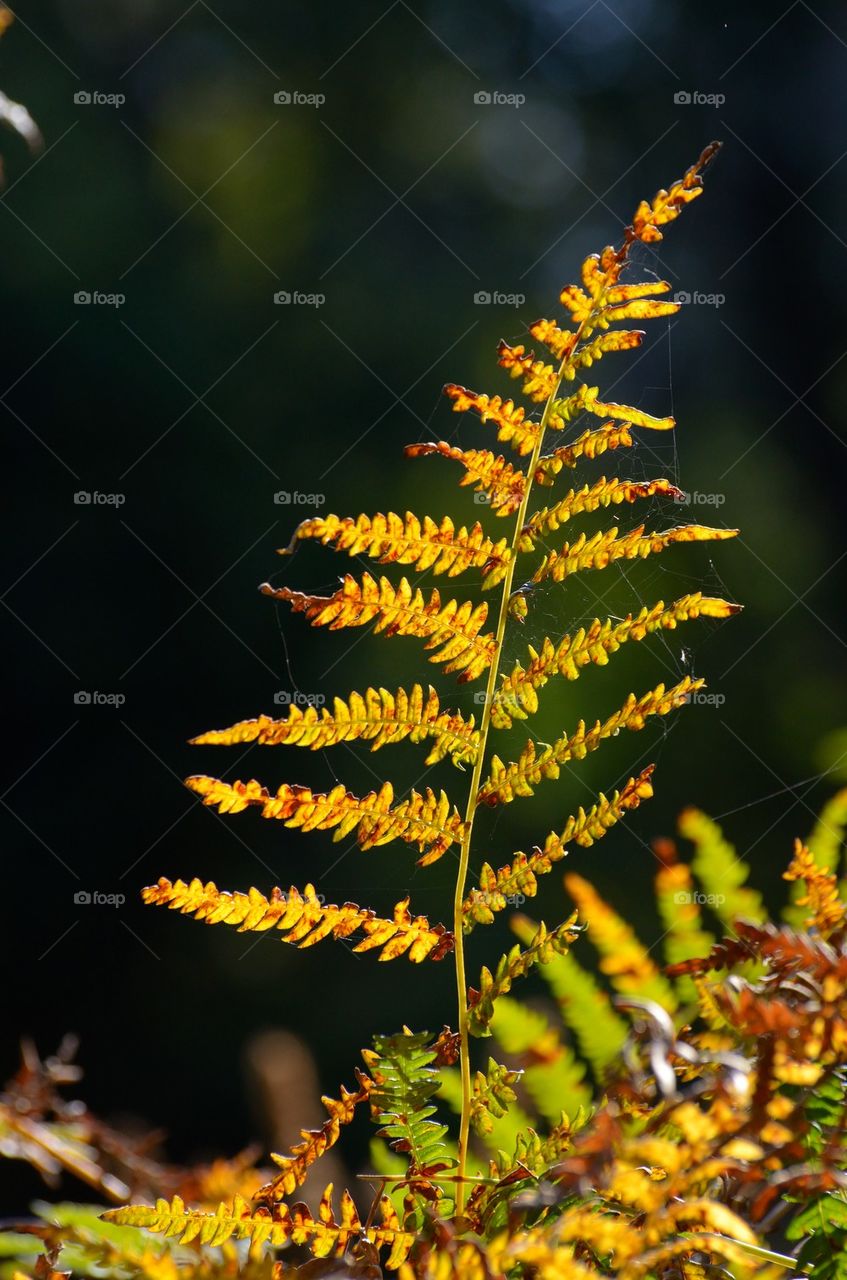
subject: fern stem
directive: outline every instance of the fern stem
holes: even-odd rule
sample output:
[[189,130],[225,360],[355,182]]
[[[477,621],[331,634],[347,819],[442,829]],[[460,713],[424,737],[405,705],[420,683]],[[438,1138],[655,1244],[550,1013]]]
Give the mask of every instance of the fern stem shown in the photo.
[[469,866],[473,829],[491,719],[491,711],[498,677],[514,577],[518,559],[520,535],[525,523],[534,478],[540,458],[547,424],[567,368],[572,359],[586,322],[582,322],[571,350],[561,362],[555,383],[547,400],[540,420],[538,436],[529,461],[526,486],[517,515],[508,564],[503,582],[495,640],[494,656],[489,671],[480,726],[480,743],[471,781],[465,817],[465,833],[462,844],[454,898],[453,924],[455,940],[455,964],[458,993],[458,1021],[460,1040],[460,1068],[462,1092],[462,1104],[458,1150],[456,1213],[461,1216],[464,1208],[472,1090],[469,1045],[469,1019],[462,908]]

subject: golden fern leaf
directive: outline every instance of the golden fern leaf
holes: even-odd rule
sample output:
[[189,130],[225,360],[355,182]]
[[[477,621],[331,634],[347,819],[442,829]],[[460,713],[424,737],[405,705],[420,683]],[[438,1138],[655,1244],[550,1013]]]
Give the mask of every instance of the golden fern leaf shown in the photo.
[[536,511],[522,529],[519,544],[520,550],[527,552],[534,551],[536,540],[557,529],[576,516],[623,503],[633,503],[641,499],[657,496],[669,497],[677,501],[684,499],[685,495],[677,486],[662,478],[641,482],[614,478],[608,479],[603,475],[592,485],[587,484],[578,490],[572,489],[554,506]]
[[619,622],[595,620],[586,628],[581,628],[572,635],[567,635],[556,645],[546,636],[539,652],[529,645],[530,662],[525,668],[518,662],[509,675],[504,677],[492,703],[491,724],[498,729],[510,728],[514,719],[524,719],[539,708],[537,693],[553,676],[560,674],[571,680],[577,679],[583,667],[591,663],[602,666],[607,664],[610,656],[629,640],[638,641],[659,630],[676,628],[679,623],[702,616],[715,619],[726,618],[740,611],[741,606],[717,598],[705,597],[699,592],[683,596],[668,607],[661,601],[649,608],[645,606],[636,615],[630,614]]
[[395,563],[453,577],[471,568],[481,568],[489,563],[505,564],[510,554],[507,540],[503,538],[496,542],[489,538],[478,521],[469,528],[462,526],[457,528],[447,515],[438,524],[426,515],[422,520],[409,511],[404,518],[390,511],[388,514],[342,518],[332,515],[307,519],[298,526],[288,547],[283,554],[290,554],[300,540],[314,539],[353,556],[367,555],[384,563]]
[[583,412],[588,412],[601,417],[607,417],[624,421],[631,426],[639,426],[655,430],[672,430],[675,426],[675,419],[669,416],[657,417],[633,406],[621,405],[614,402],[603,402],[598,399],[599,388],[582,384],[566,398],[553,401],[550,411],[548,424],[551,428],[561,430],[576,417]]
[[316,750],[355,740],[370,741],[372,751],[408,738],[413,744],[435,739],[426,761],[427,765],[436,763],[448,755],[457,766],[476,761],[480,737],[472,715],[467,721],[459,712],[442,711],[437,693],[430,685],[425,694],[421,685],[415,683],[408,692],[400,687],[394,695],[387,690],[368,687],[363,696],[354,691],[347,700],[335,697],[333,708],[308,706],[304,710],[292,704],[284,718],[275,719],[264,715],[237,723],[229,728],[209,731],[190,740],[195,745],[230,745],[254,742],[269,746],[283,744],[301,746]]
[[409,798],[392,808],[394,793],[391,783],[385,782],[378,792],[373,791],[360,798],[339,785],[327,793],[313,793],[309,788],[282,784],[274,795],[257,781],[227,783],[207,776],[195,776],[186,779],[186,785],[202,798],[205,805],[217,808],[220,813],[238,813],[251,806],[260,807],[262,818],[282,820],[286,826],[306,831],[335,829],[333,840],[339,841],[355,830],[360,848],[367,849],[398,839],[427,851],[418,864],[427,865],[441,857],[447,848],[464,836],[464,823],[444,792],[437,795],[428,787],[423,795],[412,789]]
[[517,761],[506,764],[496,755],[491,759],[491,773],[480,789],[478,800],[489,805],[512,802],[517,796],[532,796],[534,787],[544,778],[558,778],[562,765],[574,759],[581,759],[598,748],[601,742],[625,728],[635,731],[642,729],[648,717],[666,715],[690,700],[691,695],[703,687],[704,680],[687,677],[669,689],[662,683],[638,698],[631,693],[622,706],[603,722],[598,720],[590,730],[582,720],[572,735],[562,737],[538,751],[534,742],[529,741]]
[[588,936],[600,955],[600,970],[609,977],[614,988],[623,994],[636,994],[641,998],[655,1000],[670,1012],[676,1008],[676,1000],[671,986],[632,929],[600,896],[589,881],[571,872],[565,876],[564,881],[567,891],[575,903],[582,918],[588,922]]
[[307,1244],[315,1259],[343,1255],[351,1244],[365,1238],[377,1248],[386,1247],[391,1251],[385,1265],[396,1270],[406,1258],[416,1238],[414,1233],[402,1231],[394,1209],[385,1197],[380,1203],[380,1222],[365,1231],[348,1191],[342,1193],[340,1219],[336,1219],[332,1202],[333,1186],[329,1184],[321,1200],[317,1217],[313,1217],[304,1204],[275,1204],[272,1211],[263,1206],[254,1208],[239,1195],[230,1204],[222,1203],[214,1213],[188,1209],[180,1197],[175,1196],[171,1202],[160,1198],[154,1206],[130,1205],[103,1213],[103,1219],[116,1225],[139,1227],[179,1239],[181,1243],[197,1242],[210,1247],[219,1247],[232,1238],[278,1248],[288,1244]]
[[629,560],[643,558],[662,551],[673,544],[727,539],[737,536],[738,529],[724,529],[692,524],[672,528],[663,532],[644,534],[645,525],[641,525],[622,535],[616,525],[589,538],[583,533],[574,543],[566,543],[561,551],[548,553],[533,576],[533,582],[538,583],[547,580],[561,582],[573,573],[589,569],[603,569],[609,564],[621,559]]
[[565,377],[568,381],[573,379],[577,370],[581,368],[589,368],[606,354],[615,352],[632,350],[640,346],[645,335],[643,330],[618,330],[601,334],[591,341],[586,343],[578,349],[565,371]]
[[444,441],[433,443],[412,444],[405,447],[405,456],[413,458],[438,455],[457,461],[465,468],[466,474],[460,482],[461,486],[475,485],[477,492],[488,495],[491,508],[501,517],[513,514],[520,506],[526,487],[526,474],[515,468],[501,456],[487,450],[463,450]]
[[[656,904],[665,932],[663,939],[663,950],[667,964],[677,964],[692,958],[710,953],[715,941],[712,935],[703,929],[700,902],[690,867],[678,860],[676,847],[673,841],[660,839],[653,842],[653,850],[660,862],[655,879]],[[692,979],[683,976],[677,979],[676,985],[681,998],[688,1002],[697,1001],[697,991]]]
[[356,1071],[359,1089],[351,1091],[342,1086],[340,1099],[323,1096],[321,1100],[328,1113],[328,1119],[316,1130],[301,1130],[301,1141],[293,1145],[289,1155],[270,1154],[280,1171],[271,1181],[259,1188],[254,1197],[255,1202],[271,1207],[296,1191],[305,1181],[310,1169],[339,1139],[342,1127],[353,1121],[357,1106],[368,1099],[374,1083],[362,1072]]
[[571,444],[557,448],[550,454],[540,460],[534,476],[536,482],[542,485],[550,486],[563,468],[574,469],[581,458],[592,460],[608,451],[612,451],[620,447],[626,448],[632,446],[633,442],[629,424],[611,421],[594,430],[587,430]]
[[267,897],[252,887],[247,893],[220,891],[213,882],[204,883],[196,878],[189,883],[179,880],[173,883],[162,876],[156,884],[143,889],[142,898],[148,905],[162,905],[210,924],[224,923],[238,928],[239,932],[277,930],[283,935],[282,940],[301,948],[309,947],[329,936],[337,940],[347,939],[358,931],[366,935],[353,950],[360,952],[382,947],[378,960],[388,961],[404,955],[416,963],[425,959],[440,960],[453,949],[454,937],[440,923],[431,927],[425,916],[411,917],[408,897],[395,905],[393,920],[381,919],[372,911],[348,902],[340,906],[325,903],[310,883],[301,892],[293,886],[286,892],[276,886]]
[[805,881],[805,891],[803,896],[795,898],[795,907],[807,907],[809,911],[803,927],[816,929],[824,939],[828,938],[834,933],[844,928],[847,908],[841,898],[835,873],[819,865],[810,849],[798,839],[795,843],[794,856],[783,878],[788,881]]
[[493,421],[497,427],[497,439],[510,444],[521,457],[531,453],[538,439],[539,423],[526,419],[524,408],[515,405],[512,400],[504,400],[498,395],[491,396],[474,392],[455,384],[447,384],[444,389],[445,394],[452,400],[454,413],[474,410],[480,417],[482,422]]
[[506,955],[502,956],[493,974],[486,966],[482,967],[479,989],[471,987],[468,991],[468,1013],[470,1034],[483,1037],[490,1035],[490,1024],[498,997],[509,993],[514,982],[528,973],[534,966],[548,962],[555,955],[565,954],[580,932],[576,911],[567,920],[552,930],[548,930],[544,922],[540,923],[529,945],[524,949],[517,945]]
[[505,909],[509,899],[517,896],[534,897],[537,892],[537,877],[548,872],[567,855],[566,845],[572,841],[585,848],[599,839],[629,811],[637,808],[643,800],[653,796],[651,778],[655,767],[651,764],[636,778],[630,778],[621,791],[614,791],[610,799],[601,793],[596,804],[587,812],[582,808],[570,818],[561,834],[551,833],[547,838],[543,848],[536,846],[530,855],[520,852],[514,855],[511,863],[494,870],[488,862],[484,863],[479,874],[479,887],[471,890],[462,904],[463,931],[468,934],[476,924],[491,924],[495,913]]
[[376,623],[374,633],[411,636],[428,640],[425,650],[439,650],[429,660],[434,663],[444,663],[446,673],[458,672],[460,682],[475,679],[489,667],[497,649],[493,633],[480,634],[488,613],[488,605],[450,600],[443,604],[438,589],[433,589],[428,599],[404,577],[396,587],[382,576],[378,582],[366,572],[359,583],[352,575],[345,575],[341,588],[329,597],[310,595],[287,588],[276,589],[265,583],[260,589],[265,595],[290,603],[295,612],[304,613],[313,626],[327,626],[332,630]]

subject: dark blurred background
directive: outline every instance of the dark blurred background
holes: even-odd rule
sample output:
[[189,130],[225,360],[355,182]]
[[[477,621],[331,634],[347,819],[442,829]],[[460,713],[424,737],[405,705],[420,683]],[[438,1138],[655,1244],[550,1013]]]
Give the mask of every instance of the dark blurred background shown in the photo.
[[[494,437],[439,396],[445,380],[504,393],[493,347],[547,313],[585,255],[616,238],[638,200],[679,175],[713,136],[726,142],[701,199],[640,264],[700,298],[653,328],[641,358],[611,357],[595,370],[603,393],[679,419],[675,442],[653,438],[609,469],[669,475],[703,497],[693,517],[743,528],[739,541],[665,556],[535,600],[513,650],[612,608],[618,612],[698,587],[745,602],[745,613],[725,627],[699,622],[548,691],[540,736],[612,711],[626,691],[680,678],[692,659],[716,698],[636,737],[627,735],[484,827],[493,860],[530,845],[649,759],[657,761],[657,796],[595,850],[573,850],[569,862],[633,917],[649,943],[662,933],[651,906],[652,836],[670,832],[686,803],[719,816],[773,899],[793,840],[844,776],[844,480],[847,24],[841,5],[593,0],[238,5],[229,0],[22,3],[0,49],[0,88],[30,109],[46,139],[40,156],[5,134],[2,208],[7,547],[2,615],[6,653],[4,1073],[14,1068],[20,1032],[48,1052],[68,1029],[80,1033],[88,1101],[105,1115],[133,1114],[169,1128],[176,1156],[235,1150],[259,1131],[241,1071],[245,1042],[262,1028],[295,1028],[314,1050],[325,1089],[351,1080],[359,1049],[373,1032],[454,1020],[451,968],[380,965],[329,942],[309,953],[143,908],[138,890],[160,875],[208,878],[227,888],[313,883],[331,902],[351,899],[384,911],[408,890],[416,909],[447,919],[453,859],[422,873],[403,844],[368,853],[245,816],[227,821],[201,808],[180,782],[191,771],[367,789],[390,775],[400,790],[422,779],[420,750],[238,753],[187,747],[191,733],[271,710],[276,694],[326,695],[429,676],[442,691],[453,687],[410,641],[313,631],[255,591],[265,578],[327,592],[350,563],[311,546],[283,566],[275,554],[304,514],[395,509],[487,519],[447,461],[404,462],[404,443],[441,438],[481,447]],[[560,875],[550,876],[534,909],[558,921],[565,907]],[[4,1171],[9,1207],[21,1207],[39,1188]],[[471,974],[509,937],[474,935]],[[464,780],[446,765],[426,779],[463,797]],[[74,900],[92,892],[126,896],[120,908]],[[480,103],[478,94],[521,95],[524,101]],[[518,297],[480,305],[479,292]]]

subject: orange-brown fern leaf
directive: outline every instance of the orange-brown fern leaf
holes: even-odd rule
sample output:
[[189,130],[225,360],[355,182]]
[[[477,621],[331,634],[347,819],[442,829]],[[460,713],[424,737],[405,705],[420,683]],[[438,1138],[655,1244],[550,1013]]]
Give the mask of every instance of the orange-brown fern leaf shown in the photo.
[[447,384],[444,389],[445,394],[453,401],[454,412],[476,411],[483,422],[492,421],[496,424],[498,440],[508,443],[521,456],[531,453],[537,440],[540,428],[538,423],[527,419],[523,408],[515,405],[512,400],[504,400],[498,395],[491,396],[474,392],[455,384]]
[[399,839],[426,851],[419,863],[424,866],[438,859],[454,843],[462,839],[465,827],[461,817],[444,792],[436,794],[428,787],[423,795],[413,790],[407,799],[392,807],[394,792],[388,781],[377,791],[358,798],[339,785],[327,793],[314,793],[309,788],[282,784],[273,795],[257,781],[227,783],[207,776],[196,776],[186,779],[186,785],[203,799],[203,803],[225,814],[242,812],[249,807],[258,807],[263,818],[280,820],[288,827],[309,831],[334,829],[333,840],[338,841],[355,831],[360,848],[367,849]]
[[142,897],[146,904],[167,906],[209,924],[223,923],[237,928],[239,932],[278,930],[284,941],[301,948],[309,947],[328,937],[343,941],[358,932],[366,935],[353,950],[361,952],[381,947],[379,961],[389,961],[404,955],[417,964],[425,959],[442,960],[454,947],[453,935],[442,925],[431,926],[425,916],[411,917],[408,897],[395,905],[393,920],[381,919],[372,911],[348,902],[340,906],[326,903],[309,883],[302,892],[293,886],[286,892],[275,886],[268,897],[252,887],[247,893],[220,891],[213,882],[204,883],[196,878],[189,883],[179,880],[172,883],[162,876],[157,884],[143,889]]
[[491,761],[491,772],[478,793],[478,801],[492,805],[511,802],[518,796],[531,796],[535,786],[544,778],[558,778],[562,765],[576,759],[581,759],[598,748],[602,741],[617,734],[621,729],[642,730],[648,717],[663,716],[689,701],[692,695],[704,686],[704,680],[687,677],[668,690],[663,683],[638,698],[631,693],[622,706],[603,722],[598,720],[589,730],[582,720],[574,733],[538,750],[534,742],[529,741],[516,762],[504,763],[496,754]]
[[727,540],[738,535],[738,529],[714,528],[697,524],[672,527],[664,532],[644,533],[644,524],[622,534],[617,526],[588,537],[584,533],[572,543],[566,543],[561,551],[548,553],[533,576],[533,582],[538,583],[547,580],[562,582],[573,573],[591,569],[599,570],[618,560],[642,559],[680,543]]
[[615,791],[609,799],[602,792],[596,804],[587,812],[582,808],[570,818],[561,834],[551,833],[542,848],[537,845],[529,855],[518,851],[511,862],[495,871],[489,863],[484,863],[479,874],[479,887],[471,890],[462,904],[463,932],[470,932],[475,925],[492,923],[496,912],[503,911],[516,896],[533,897],[537,894],[537,877],[547,873],[568,854],[567,845],[572,842],[586,848],[605,835],[610,828],[622,819],[627,811],[633,810],[653,795],[652,778],[654,766],[650,765],[636,778],[630,778],[621,791]]
[[178,1195],[170,1202],[160,1198],[154,1206],[130,1205],[103,1213],[103,1219],[115,1225],[141,1227],[153,1232],[177,1238],[184,1244],[195,1242],[217,1248],[232,1239],[279,1248],[292,1243],[307,1244],[314,1258],[341,1257],[353,1244],[366,1239],[375,1247],[389,1249],[385,1264],[388,1269],[396,1270],[403,1264],[416,1240],[416,1233],[402,1230],[396,1213],[387,1197],[382,1197],[376,1222],[366,1232],[349,1192],[342,1194],[340,1217],[336,1218],[332,1201],[333,1188],[331,1183],[324,1192],[317,1215],[313,1216],[304,1204],[275,1204],[272,1209],[252,1206],[240,1196],[235,1196],[231,1204],[223,1203],[213,1212],[189,1209]]
[[536,540],[556,530],[576,516],[623,503],[634,503],[638,500],[655,496],[667,497],[679,501],[685,498],[684,492],[664,478],[640,482],[616,478],[608,479],[603,475],[592,485],[586,484],[579,490],[572,489],[557,503],[551,507],[546,507],[534,513],[521,531],[519,547],[522,551],[529,552],[535,549]]
[[809,907],[809,914],[804,923],[805,928],[815,928],[824,939],[844,928],[847,909],[840,896],[837,876],[831,871],[819,866],[809,848],[798,839],[795,843],[793,860],[782,877],[788,881],[796,881],[801,879],[805,881],[805,893],[794,901],[796,907]]
[[296,612],[305,613],[312,626],[327,626],[332,630],[375,623],[375,633],[410,636],[427,639],[426,650],[437,650],[429,661],[445,665],[445,671],[459,673],[460,683],[477,678],[490,666],[495,650],[494,634],[480,634],[488,613],[488,605],[450,600],[443,604],[439,591],[434,588],[428,598],[404,578],[395,586],[384,576],[377,580],[365,572],[360,582],[351,575],[346,575],[339,590],[327,597],[309,595],[286,588],[276,589],[265,583],[260,589],[265,595],[288,602]]
[[374,1083],[362,1072],[356,1072],[360,1088],[351,1091],[342,1086],[340,1100],[325,1096],[321,1100],[328,1113],[328,1119],[316,1130],[301,1130],[301,1141],[293,1145],[289,1155],[271,1154],[271,1158],[281,1171],[255,1193],[254,1201],[270,1208],[295,1192],[305,1181],[310,1169],[339,1139],[342,1127],[352,1122],[358,1105],[367,1100]]
[[291,553],[299,541],[313,539],[354,556],[366,555],[384,564],[395,563],[453,577],[471,568],[481,568],[489,563],[506,565],[511,554],[506,538],[495,541],[488,537],[478,520],[470,527],[456,527],[448,515],[438,523],[426,515],[422,520],[409,511],[404,517],[390,513],[343,518],[332,515],[307,519],[296,528],[290,545],[283,554]]
[[433,443],[412,444],[405,447],[406,456],[414,458],[437,455],[459,462],[465,469],[465,475],[459,483],[463,486],[474,485],[481,498],[487,497],[492,510],[499,516],[507,516],[514,513],[520,506],[526,487],[526,475],[504,459],[503,455],[496,455],[490,450],[463,450],[444,441]]
[[594,430],[587,430],[572,444],[558,448],[540,460],[535,473],[535,481],[540,484],[550,486],[563,468],[574,469],[581,458],[592,460],[609,451],[633,446],[633,442],[629,423],[611,421]]
[[484,966],[481,972],[479,988],[468,988],[468,1027],[472,1035],[485,1037],[491,1034],[490,1027],[496,1000],[510,991],[514,982],[528,973],[535,965],[548,963],[556,955],[565,955],[581,931],[575,911],[567,920],[552,930],[548,930],[544,922],[540,923],[529,945],[523,949],[517,945],[499,961],[494,973]]
[[508,371],[513,379],[523,378],[522,393],[537,403],[543,403],[556,391],[559,381],[558,372],[552,365],[536,360],[533,352],[527,352],[523,345],[512,347],[502,339],[497,348],[499,365]]
[[600,954],[600,968],[609,978],[616,990],[624,994],[636,993],[642,997],[655,1000],[668,1010],[676,1009],[676,1001],[672,988],[632,929],[600,896],[589,881],[571,872],[565,876],[565,887],[576,904],[581,917],[588,922],[588,937]]
[[530,661],[525,668],[518,662],[510,674],[503,678],[492,705],[491,724],[498,729],[510,728],[514,719],[524,719],[539,708],[538,692],[554,675],[562,675],[571,680],[578,679],[583,667],[591,663],[602,666],[628,641],[638,641],[662,629],[673,630],[682,622],[702,617],[724,619],[740,611],[741,606],[718,598],[707,597],[698,592],[683,596],[667,607],[662,600],[619,621],[595,619],[589,626],[566,636],[557,645],[545,637],[539,652],[529,646]]
[[302,709],[293,704],[282,719],[263,716],[239,722],[228,728],[206,732],[190,740],[195,745],[230,745],[256,742],[262,745],[293,745],[319,750],[342,743],[360,740],[370,742],[372,751],[408,738],[414,744],[433,741],[426,763],[433,764],[448,756],[457,766],[474,763],[478,753],[480,736],[472,715],[467,719],[457,712],[442,710],[437,692],[430,685],[425,693],[421,685],[415,683],[409,691],[400,688],[393,694],[387,690],[368,687],[363,696],[354,691],[347,700],[334,698],[333,708],[308,706]]

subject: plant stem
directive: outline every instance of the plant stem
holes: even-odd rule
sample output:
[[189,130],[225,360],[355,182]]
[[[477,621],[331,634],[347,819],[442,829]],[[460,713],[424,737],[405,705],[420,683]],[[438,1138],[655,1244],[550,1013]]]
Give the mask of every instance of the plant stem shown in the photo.
[[460,1042],[460,1066],[462,1093],[462,1106],[458,1150],[458,1182],[456,1205],[457,1216],[462,1214],[465,1200],[465,1182],[470,1123],[471,1079],[469,1044],[469,1022],[462,908],[470,859],[473,828],[491,718],[491,711],[498,677],[514,577],[519,553],[518,542],[525,522],[534,478],[541,454],[546,427],[563,378],[577,345],[579,332],[572,348],[561,363],[554,386],[546,402],[539,424],[539,432],[529,461],[526,486],[517,515],[507,568],[503,583],[495,640],[494,656],[489,671],[480,726],[480,743],[471,781],[465,817],[465,832],[461,848],[454,900],[453,925],[455,940],[455,964],[458,994],[458,1019]]

